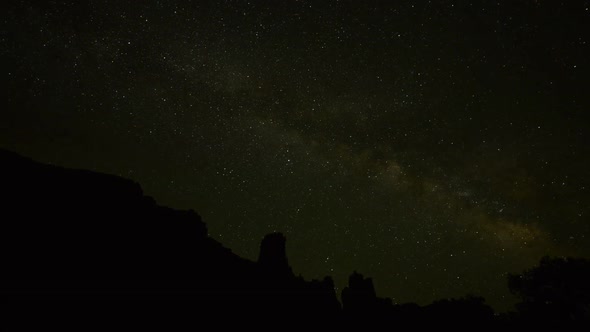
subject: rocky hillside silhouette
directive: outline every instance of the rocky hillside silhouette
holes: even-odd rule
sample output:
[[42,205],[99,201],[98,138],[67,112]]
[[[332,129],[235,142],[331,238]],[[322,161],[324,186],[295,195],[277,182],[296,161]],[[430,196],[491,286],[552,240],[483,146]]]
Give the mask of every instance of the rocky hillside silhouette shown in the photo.
[[[280,234],[269,234],[262,242],[259,262],[254,262],[241,258],[208,236],[206,226],[196,212],[176,210],[159,205],[150,197],[144,195],[138,183],[115,176],[41,164],[7,151],[0,150],[0,179],[3,201],[0,228],[0,247],[3,276],[2,293],[17,301],[25,295],[46,299],[56,295],[73,297],[78,300],[92,298],[86,305],[114,296],[123,297],[141,307],[164,310],[192,311],[196,317],[220,313],[246,315],[293,316],[336,315],[340,308],[331,279],[307,281],[294,275],[287,263],[285,237]],[[165,308],[154,296],[175,297]]]
[[508,278],[510,290],[522,299],[517,312],[497,315],[481,297],[469,296],[458,299],[444,299],[422,307],[415,304],[395,304],[389,299],[377,297],[372,280],[354,271],[342,293],[342,307],[338,301],[331,278],[307,281],[293,273],[287,258],[287,239],[280,233],[269,234],[261,241],[259,257],[256,262],[241,258],[207,235],[207,227],[196,212],[177,210],[158,205],[151,197],[144,195],[139,184],[121,177],[42,164],[0,149],[0,187],[2,199],[0,217],[0,293],[6,311],[2,313],[21,329],[24,322],[63,322],[81,321],[92,326],[101,322],[124,321],[132,328],[160,323],[167,328],[175,324],[194,327],[213,322],[217,327],[243,325],[274,327],[269,322],[294,325],[312,322],[328,324],[333,328],[353,327],[360,328],[388,326],[451,327],[487,328],[544,326],[587,325],[590,320],[589,293],[590,261],[583,259],[542,259],[540,266]]

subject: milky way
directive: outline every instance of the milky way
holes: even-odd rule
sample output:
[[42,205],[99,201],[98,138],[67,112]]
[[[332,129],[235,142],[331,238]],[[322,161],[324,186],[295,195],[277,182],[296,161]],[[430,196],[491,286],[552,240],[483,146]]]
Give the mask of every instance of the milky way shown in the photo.
[[590,5],[588,1],[398,1],[373,4],[363,1],[232,1],[192,3],[188,1],[7,1],[3,3],[0,45],[2,88],[0,119],[0,146],[45,162],[117,174],[138,181],[160,204],[197,210],[208,225],[210,235],[244,257],[256,259],[260,238],[272,231],[286,233],[289,259],[295,272],[309,279],[332,275],[340,290],[354,269],[373,278],[379,295],[393,298],[394,302],[429,303],[436,299],[474,294],[484,296],[496,309],[505,310],[515,301],[506,287],[506,275],[534,266],[543,255],[590,257],[590,199],[589,64]]

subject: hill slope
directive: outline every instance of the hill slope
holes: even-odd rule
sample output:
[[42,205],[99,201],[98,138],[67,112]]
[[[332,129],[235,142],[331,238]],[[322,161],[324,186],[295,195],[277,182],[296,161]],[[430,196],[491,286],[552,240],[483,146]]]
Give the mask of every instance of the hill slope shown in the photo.
[[[206,226],[195,211],[182,211],[160,206],[150,197],[144,195],[140,186],[135,182],[115,176],[80,170],[75,170],[41,164],[7,151],[0,150],[0,177],[2,196],[2,220],[0,224],[0,252],[3,270],[2,293],[21,299],[25,296],[56,295],[73,297],[89,306],[104,302],[111,303],[123,296],[134,303],[158,313],[164,310],[189,310],[197,317],[220,313],[245,315],[265,313],[275,315],[324,315],[337,314],[340,310],[331,279],[308,282],[295,276],[288,265],[285,250],[285,238],[280,234],[267,235],[262,244],[259,262],[253,262],[239,257],[208,236]],[[142,301],[137,301],[138,297],[126,295],[142,295]]]

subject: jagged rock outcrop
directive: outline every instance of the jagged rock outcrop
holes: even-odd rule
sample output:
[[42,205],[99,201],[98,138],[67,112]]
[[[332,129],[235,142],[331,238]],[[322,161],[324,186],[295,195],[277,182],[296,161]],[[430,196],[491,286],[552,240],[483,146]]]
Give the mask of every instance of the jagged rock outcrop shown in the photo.
[[261,242],[258,263],[261,267],[273,275],[288,276],[292,276],[293,273],[288,263],[286,251],[286,237],[280,233],[272,233],[265,236]]
[[377,316],[390,309],[392,304],[390,299],[377,298],[372,279],[370,278],[364,278],[364,276],[354,271],[352,275],[349,278],[349,285],[342,290],[342,302],[344,311],[350,315],[350,316],[361,315]]
[[[25,294],[76,295],[79,303],[76,307],[100,305],[142,308],[147,311],[190,312],[191,317],[206,317],[210,314],[289,316],[338,314],[339,305],[332,282],[309,282],[293,275],[287,261],[284,236],[277,234],[268,235],[261,244],[260,262],[254,262],[241,258],[208,236],[206,226],[196,212],[177,210],[158,205],[152,198],[144,195],[138,183],[116,176],[41,164],[7,151],[0,150],[1,213],[0,228],[0,259],[3,274],[0,292],[15,299]],[[138,297],[113,298],[112,296],[142,294]]]
[[[261,242],[259,260],[255,262],[241,258],[207,235],[207,227],[196,212],[177,210],[158,205],[152,198],[144,195],[139,184],[120,177],[41,164],[0,149],[0,270],[0,296],[6,309],[3,314],[21,324],[33,317],[37,320],[76,317],[86,322],[96,322],[115,312],[124,314],[126,320],[136,322],[157,317],[166,317],[165,325],[168,329],[171,323],[201,325],[212,321],[219,326],[235,326],[248,318],[260,322],[330,321],[338,326],[379,327],[385,324],[412,325],[423,327],[439,324],[450,326],[515,326],[527,327],[533,322],[543,322],[537,314],[495,316],[481,297],[470,297],[437,301],[423,308],[415,304],[393,305],[391,300],[377,297],[372,280],[355,272],[350,277],[348,286],[342,292],[342,309],[337,299],[332,278],[307,281],[300,276],[295,276],[288,262],[285,236],[279,233],[268,234]],[[564,286],[563,278],[578,280],[562,291],[553,287],[552,297],[562,294],[585,294],[586,281],[578,276],[588,274],[588,261],[567,261],[575,263],[564,273],[563,268],[550,269],[539,276],[527,272],[534,287],[523,289],[538,296],[546,296],[545,287],[536,287],[537,283]],[[521,289],[524,285],[520,279],[513,280],[512,286]],[[551,307],[551,303],[533,301],[545,309]],[[587,324],[586,315],[576,320]],[[546,271],[547,263],[535,271]],[[559,321],[572,322],[568,316]]]

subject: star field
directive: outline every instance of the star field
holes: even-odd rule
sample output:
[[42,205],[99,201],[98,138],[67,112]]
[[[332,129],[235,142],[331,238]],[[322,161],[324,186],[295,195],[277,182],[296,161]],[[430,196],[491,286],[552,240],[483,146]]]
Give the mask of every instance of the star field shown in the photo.
[[534,266],[543,255],[590,257],[589,103],[590,1],[409,1],[369,3],[358,1],[61,1],[8,1],[3,4],[0,43],[2,90],[0,118],[0,145],[44,162],[117,174],[138,181],[160,204],[197,210],[208,225],[210,235],[244,257],[256,259],[260,238],[272,231],[286,233],[289,259],[294,271],[309,279],[332,275],[341,289],[354,269],[373,278],[378,294],[399,302],[429,303],[440,298],[479,294],[497,309],[506,310],[515,301],[506,287],[506,275]]

